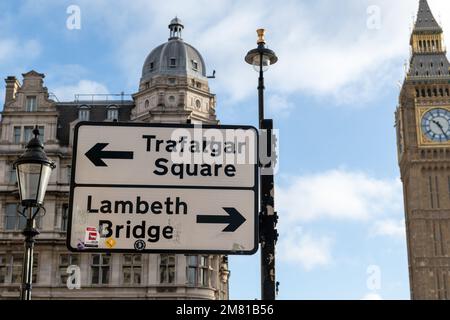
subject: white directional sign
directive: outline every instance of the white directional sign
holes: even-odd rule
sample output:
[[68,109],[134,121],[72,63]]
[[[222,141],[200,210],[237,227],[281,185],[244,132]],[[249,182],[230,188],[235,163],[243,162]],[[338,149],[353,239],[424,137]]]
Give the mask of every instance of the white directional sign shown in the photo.
[[258,216],[257,210],[258,184],[258,132],[254,127],[174,125],[99,123],[82,122],[75,127],[68,236],[67,244],[70,250],[80,252],[149,252],[251,254],[257,252]]

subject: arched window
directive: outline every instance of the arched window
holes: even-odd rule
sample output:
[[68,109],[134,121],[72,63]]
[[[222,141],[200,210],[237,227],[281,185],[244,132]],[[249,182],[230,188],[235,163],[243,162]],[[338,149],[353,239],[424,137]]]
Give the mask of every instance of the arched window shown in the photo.
[[117,106],[116,105],[112,105],[107,108],[107,120],[113,121],[114,120],[118,120],[119,118],[119,110]]
[[81,121],[89,121],[90,119],[90,107],[86,105],[84,105],[79,107],[78,115],[78,119]]

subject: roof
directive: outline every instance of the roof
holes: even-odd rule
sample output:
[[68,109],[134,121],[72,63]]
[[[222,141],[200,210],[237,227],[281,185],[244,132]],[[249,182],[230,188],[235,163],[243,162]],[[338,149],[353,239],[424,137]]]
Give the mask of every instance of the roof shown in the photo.
[[183,26],[183,24],[181,20],[177,17],[175,17],[175,18],[171,20],[169,27],[170,29],[170,26],[174,25],[178,25]]
[[158,75],[179,76],[189,76],[206,79],[206,66],[203,58],[199,51],[189,44],[183,41],[181,34],[183,27],[180,19],[174,18],[169,26],[170,32],[170,37],[168,42],[160,45],[151,51],[147,57],[143,66],[142,73],[141,82],[145,82]]
[[417,54],[413,56],[411,61],[410,76],[423,78],[424,77],[449,77],[450,64],[444,53],[437,53],[435,54]]
[[415,33],[430,32],[438,32],[436,33],[442,32],[442,29],[435,19],[427,1],[428,0],[420,0],[418,13],[413,32]]
[[119,111],[119,122],[128,122],[131,118],[131,112],[135,105],[133,101],[125,101],[119,100],[117,101],[95,101],[85,102],[81,101],[77,102],[65,102],[57,103],[56,107],[58,112],[58,116],[57,137],[61,145],[65,146],[69,145],[70,133],[70,124],[75,121],[78,120],[79,116],[78,112],[80,107],[88,106],[90,111],[89,120],[96,122],[104,122],[107,118],[107,109],[113,105],[118,107]]

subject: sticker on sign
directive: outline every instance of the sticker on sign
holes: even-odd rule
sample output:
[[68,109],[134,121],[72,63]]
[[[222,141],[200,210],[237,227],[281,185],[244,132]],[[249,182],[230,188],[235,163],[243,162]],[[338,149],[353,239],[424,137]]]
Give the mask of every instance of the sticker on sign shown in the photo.
[[148,252],[253,254],[257,251],[258,219],[257,205],[258,189],[258,133],[255,128],[244,126],[213,126],[98,123],[85,122],[77,124],[75,130],[67,246],[71,250],[80,252]]

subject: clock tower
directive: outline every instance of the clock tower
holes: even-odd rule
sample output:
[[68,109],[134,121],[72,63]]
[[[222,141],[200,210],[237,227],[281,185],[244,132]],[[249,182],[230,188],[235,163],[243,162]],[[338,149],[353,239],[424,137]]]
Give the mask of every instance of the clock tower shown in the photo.
[[398,156],[404,195],[411,295],[412,299],[450,299],[450,93],[450,65],[446,55],[442,29],[434,17],[426,0],[420,0],[419,10],[410,41],[412,53],[408,72],[401,91],[396,116]]

